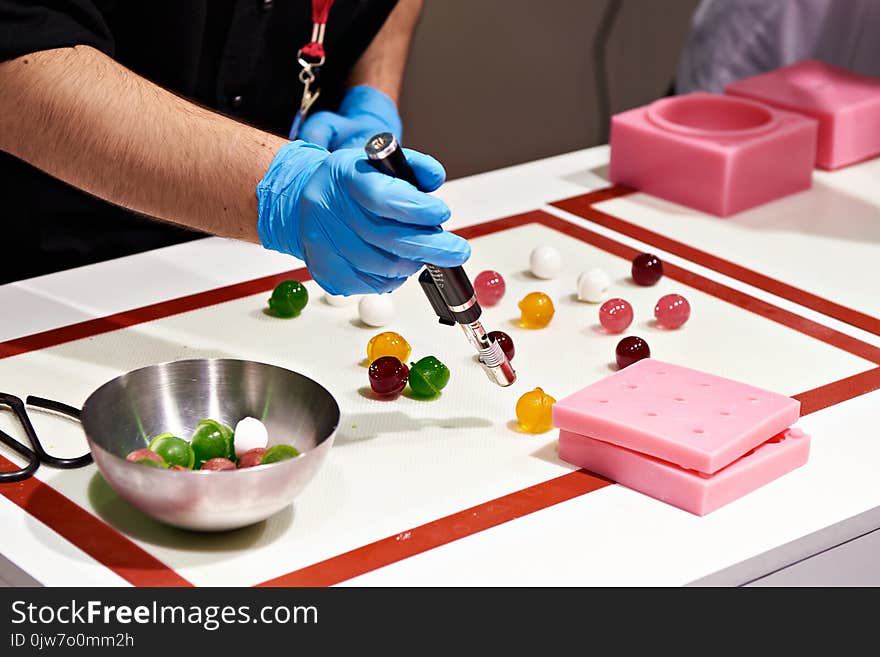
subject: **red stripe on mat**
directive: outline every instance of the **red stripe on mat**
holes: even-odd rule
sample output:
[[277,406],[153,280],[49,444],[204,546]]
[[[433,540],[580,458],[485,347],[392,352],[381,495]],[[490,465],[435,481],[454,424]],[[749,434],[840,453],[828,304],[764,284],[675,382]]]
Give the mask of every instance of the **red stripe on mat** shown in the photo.
[[241,298],[273,289],[280,281],[292,279],[306,282],[309,278],[307,269],[301,268],[286,272],[209,290],[129,310],[118,313],[57,328],[0,343],[0,359],[22,354],[97,335],[178,314]]
[[876,368],[793,396],[801,402],[801,417],[853,398],[880,389],[880,368]]
[[630,237],[646,243],[763,290],[877,335],[880,335],[880,319],[838,304],[729,261],[601,211],[592,206],[597,203],[629,194],[633,191],[626,188],[611,187],[596,192],[555,202],[551,205]]
[[[113,528],[37,478],[32,477],[24,481],[0,486],[0,493],[5,497],[109,569],[133,585],[148,587],[191,587],[191,583]],[[6,471],[15,470],[17,466],[0,455],[0,470]]]
[[364,546],[257,585],[263,587],[296,586],[330,586],[440,546],[602,488],[613,482],[582,470],[578,470],[439,519]]

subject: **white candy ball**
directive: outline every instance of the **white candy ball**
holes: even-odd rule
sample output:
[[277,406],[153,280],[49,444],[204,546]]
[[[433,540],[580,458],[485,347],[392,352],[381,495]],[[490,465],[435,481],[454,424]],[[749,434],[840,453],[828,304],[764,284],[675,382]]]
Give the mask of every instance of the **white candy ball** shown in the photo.
[[237,423],[234,429],[234,449],[236,456],[240,458],[246,452],[252,449],[259,448],[265,448],[268,443],[268,431],[264,424],[259,420],[253,417],[245,417]]
[[594,268],[582,273],[579,277],[577,285],[578,289],[578,300],[594,303],[598,303],[603,301],[608,297],[608,293],[611,282],[607,274],[602,269]]
[[562,269],[562,257],[558,250],[552,246],[542,245],[533,249],[530,255],[530,270],[533,275],[541,279],[552,279],[558,276]]
[[358,303],[358,310],[361,321],[370,326],[375,327],[381,327],[386,325],[391,322],[394,316],[394,303],[390,294],[377,294],[373,295],[366,295],[361,298]]
[[348,296],[338,295],[332,295],[325,292],[324,299],[327,304],[336,307],[345,307],[350,306],[358,302],[359,298],[359,295],[352,295]]

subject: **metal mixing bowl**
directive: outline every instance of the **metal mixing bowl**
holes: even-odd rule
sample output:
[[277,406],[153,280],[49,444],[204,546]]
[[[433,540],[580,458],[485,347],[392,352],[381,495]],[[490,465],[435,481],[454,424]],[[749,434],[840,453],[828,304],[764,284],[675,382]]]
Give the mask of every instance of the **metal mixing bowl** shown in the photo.
[[[325,388],[301,374],[272,365],[235,359],[201,359],[170,362],[138,369],[109,381],[90,395],[83,406],[81,420],[96,465],[110,486],[123,498],[149,516],[173,526],[197,530],[229,530],[261,521],[289,505],[316,473],[332,445],[340,415],[338,404]],[[134,449],[146,447],[153,436],[168,431],[188,440],[200,420],[210,417],[232,427],[246,415],[260,419],[268,428],[269,444],[288,443],[302,452],[301,456],[267,465],[230,471],[175,471],[152,468],[126,461],[125,456]]]

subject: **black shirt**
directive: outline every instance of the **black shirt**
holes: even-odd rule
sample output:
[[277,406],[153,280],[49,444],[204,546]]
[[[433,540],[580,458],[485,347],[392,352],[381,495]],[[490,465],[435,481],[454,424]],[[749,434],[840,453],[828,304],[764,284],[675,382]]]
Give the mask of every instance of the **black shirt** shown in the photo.
[[[183,96],[255,126],[286,137],[302,94],[296,53],[311,37],[311,0],[0,0],[0,61],[43,50],[80,45],[95,47],[144,77]],[[203,235],[145,218],[91,196],[45,174],[9,154],[0,152],[0,178],[2,182],[4,215],[0,237],[0,283],[38,275],[192,239]],[[328,19],[325,41],[327,59],[320,76],[321,97],[311,111],[335,108],[341,100],[350,71],[395,6],[397,0],[335,0]]]

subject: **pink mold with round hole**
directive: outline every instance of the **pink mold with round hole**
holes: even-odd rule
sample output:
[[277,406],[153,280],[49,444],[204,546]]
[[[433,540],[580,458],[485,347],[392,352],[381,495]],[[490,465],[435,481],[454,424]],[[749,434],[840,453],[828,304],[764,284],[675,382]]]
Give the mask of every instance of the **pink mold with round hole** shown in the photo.
[[815,158],[817,123],[814,119],[746,99],[723,95],[697,92],[690,94],[661,99],[648,105],[618,114],[612,117],[610,181],[716,215],[725,216],[810,188]]
[[725,94],[757,100],[775,107],[813,117],[818,121],[817,149],[815,165],[824,169],[835,169],[880,155],[880,78],[861,75],[814,60],[804,60],[786,67],[731,83],[725,89]]

